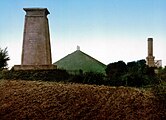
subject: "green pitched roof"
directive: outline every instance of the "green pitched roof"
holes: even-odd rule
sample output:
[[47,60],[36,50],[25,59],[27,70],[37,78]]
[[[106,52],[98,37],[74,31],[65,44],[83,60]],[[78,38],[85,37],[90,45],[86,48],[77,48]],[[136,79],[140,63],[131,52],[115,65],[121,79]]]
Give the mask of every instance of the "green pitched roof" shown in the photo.
[[68,71],[83,70],[83,72],[96,72],[105,74],[105,71],[106,65],[102,63],[90,56],[79,50],[77,50],[72,53],[68,55],[56,62],[53,64],[57,65],[57,68],[64,69]]

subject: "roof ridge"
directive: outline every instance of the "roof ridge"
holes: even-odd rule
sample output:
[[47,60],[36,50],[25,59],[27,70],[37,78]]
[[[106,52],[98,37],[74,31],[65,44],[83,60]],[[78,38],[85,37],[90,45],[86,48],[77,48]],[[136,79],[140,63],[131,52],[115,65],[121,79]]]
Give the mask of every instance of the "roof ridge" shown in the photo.
[[80,50],[77,50],[67,55],[56,62],[52,64],[56,64],[57,66],[57,68],[69,70],[69,71],[82,69],[85,72],[99,72],[105,74],[105,71],[106,65],[94,58]]
[[99,63],[103,65],[103,66],[107,66],[106,65],[93,57],[80,50],[77,50],[73,52],[69,54],[68,54],[64,57],[57,61],[52,64],[54,64],[68,57],[68,56],[73,54],[79,52],[85,55]]
[[79,51],[81,52],[85,55],[91,58],[97,62],[106,66],[106,65],[93,57],[87,54],[80,50]]

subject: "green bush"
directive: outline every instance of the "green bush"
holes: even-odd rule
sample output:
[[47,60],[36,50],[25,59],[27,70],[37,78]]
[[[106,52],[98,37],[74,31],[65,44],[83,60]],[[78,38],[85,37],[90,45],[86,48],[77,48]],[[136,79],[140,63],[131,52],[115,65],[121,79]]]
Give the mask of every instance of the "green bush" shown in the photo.
[[70,77],[69,82],[79,83],[88,84],[104,85],[106,84],[106,83],[104,79],[104,75],[100,73],[88,72],[87,72],[83,74],[73,75]]
[[86,84],[91,84],[102,85],[106,85],[106,81],[104,81],[104,75],[100,73],[86,72],[88,73],[81,73],[77,75],[75,75],[67,74],[69,73],[65,70],[56,69],[54,70],[20,70],[14,71],[16,70],[4,71],[2,74],[2,78],[5,79],[22,80],[36,80],[49,81],[53,81],[60,82],[58,81],[67,82],[79,83]]
[[156,68],[150,67],[148,67],[145,60],[139,60],[137,61],[129,62],[126,64],[122,61],[114,62],[116,63],[109,63],[111,64],[107,65],[106,72],[107,75],[109,80],[109,85],[114,86],[123,86],[138,87],[142,87],[148,85],[160,84],[158,83],[160,82],[154,70]]
[[100,73],[88,72],[84,74],[84,76],[83,83],[88,84],[94,84],[99,85],[104,84],[104,79],[103,81],[104,75]]

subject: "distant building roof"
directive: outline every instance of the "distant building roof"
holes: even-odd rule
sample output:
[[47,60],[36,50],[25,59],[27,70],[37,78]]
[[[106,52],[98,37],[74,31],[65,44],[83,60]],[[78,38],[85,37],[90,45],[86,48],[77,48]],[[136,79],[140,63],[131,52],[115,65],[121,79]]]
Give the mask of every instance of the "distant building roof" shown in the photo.
[[77,71],[82,70],[84,72],[94,72],[101,73],[105,74],[105,71],[106,65],[102,63],[90,56],[80,50],[80,47],[79,50],[77,46],[77,50],[70,54],[69,54],[63,58],[53,64],[57,65],[57,68],[62,69],[64,69],[68,71]]

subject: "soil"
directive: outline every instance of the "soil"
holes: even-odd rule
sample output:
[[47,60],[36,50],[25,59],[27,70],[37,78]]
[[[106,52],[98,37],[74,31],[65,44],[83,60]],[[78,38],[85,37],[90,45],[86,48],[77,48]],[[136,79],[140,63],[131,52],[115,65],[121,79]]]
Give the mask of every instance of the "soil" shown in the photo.
[[69,83],[67,84],[52,82],[32,81],[18,80],[0,80],[0,120],[61,120],[162,120],[166,119],[166,114],[164,108],[161,107],[159,102],[154,95],[150,91],[127,87],[115,87],[103,86],[87,85],[75,84]]

